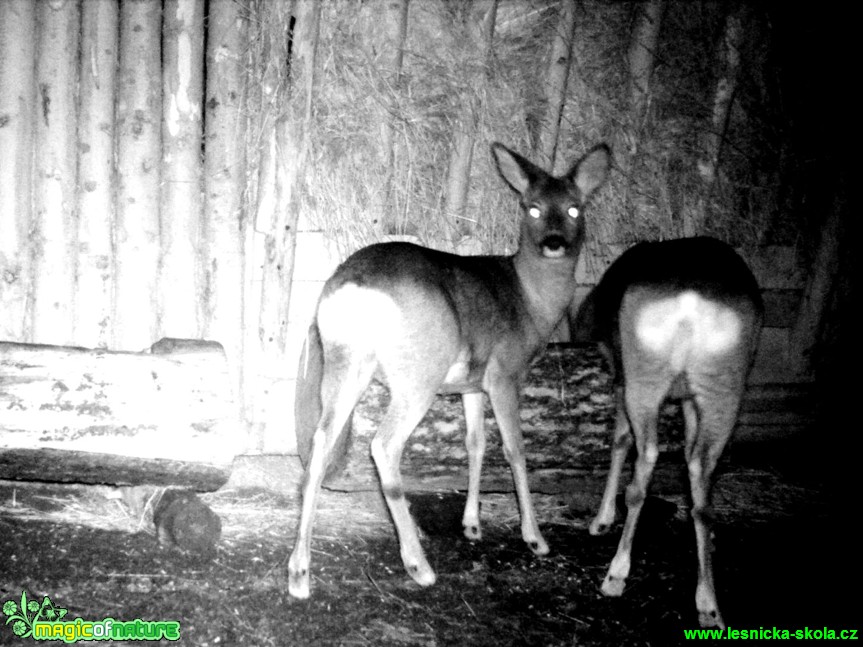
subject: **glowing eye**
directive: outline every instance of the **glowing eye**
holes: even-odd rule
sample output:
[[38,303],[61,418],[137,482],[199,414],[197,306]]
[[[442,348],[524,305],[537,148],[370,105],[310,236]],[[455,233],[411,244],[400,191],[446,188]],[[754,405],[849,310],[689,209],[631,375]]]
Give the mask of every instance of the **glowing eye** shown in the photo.
[[573,218],[576,219],[579,215],[579,209],[573,206],[568,209],[568,215]]
[[530,216],[536,219],[540,217],[541,213],[540,209],[537,207],[531,207],[528,212]]

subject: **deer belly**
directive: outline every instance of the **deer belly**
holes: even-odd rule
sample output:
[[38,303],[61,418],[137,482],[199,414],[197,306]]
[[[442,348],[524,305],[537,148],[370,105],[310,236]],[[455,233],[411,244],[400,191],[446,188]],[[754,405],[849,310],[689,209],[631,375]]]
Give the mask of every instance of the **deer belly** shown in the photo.
[[667,356],[676,369],[683,369],[689,358],[718,355],[731,351],[738,345],[743,329],[743,324],[738,314],[731,308],[705,298],[693,291],[688,291],[675,296],[642,304],[637,311],[634,324],[635,337],[640,348],[653,354]]

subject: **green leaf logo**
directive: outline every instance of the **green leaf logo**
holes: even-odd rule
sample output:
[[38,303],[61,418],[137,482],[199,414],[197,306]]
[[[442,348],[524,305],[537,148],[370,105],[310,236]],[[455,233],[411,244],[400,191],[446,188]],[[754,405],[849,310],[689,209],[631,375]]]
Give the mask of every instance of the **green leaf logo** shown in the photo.
[[41,605],[41,612],[44,618],[49,621],[57,621],[62,619],[67,614],[68,610],[65,608],[61,608],[54,605],[48,596],[45,596]]
[[44,596],[41,604],[35,599],[28,600],[26,592],[22,591],[20,603],[13,600],[8,600],[3,603],[2,610],[6,618],[5,625],[12,625],[12,631],[17,637],[26,638],[32,634],[33,626],[36,622],[42,619],[53,621],[62,619],[67,613],[67,609],[55,606],[48,596]]

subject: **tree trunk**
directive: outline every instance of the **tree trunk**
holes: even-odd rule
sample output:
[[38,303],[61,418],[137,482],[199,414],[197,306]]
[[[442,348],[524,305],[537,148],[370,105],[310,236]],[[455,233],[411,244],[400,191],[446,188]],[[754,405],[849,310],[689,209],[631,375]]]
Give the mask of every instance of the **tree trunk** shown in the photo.
[[465,218],[472,165],[472,157],[476,137],[478,104],[481,93],[481,85],[485,83],[487,76],[482,69],[488,70],[493,52],[493,39],[497,9],[497,0],[493,0],[491,6],[478,27],[472,34],[474,42],[481,48],[483,59],[483,66],[477,66],[472,79],[472,89],[463,99],[456,122],[447,174],[445,211],[454,220],[452,245],[456,247],[461,238],[472,235],[475,231],[475,222]]
[[638,19],[633,33],[629,51],[630,110],[633,124],[639,129],[642,122],[647,116],[646,112],[649,100],[650,82],[655,64],[655,58],[662,17],[665,5],[664,0],[650,0],[638,7]]
[[27,318],[28,287],[30,280],[28,243],[31,220],[33,133],[33,120],[35,101],[35,36],[36,32],[35,7],[31,0],[5,0],[0,3],[0,89],[0,113],[3,123],[0,129],[0,238],[0,339],[24,341],[30,334]]
[[740,51],[743,33],[743,7],[727,15],[722,43],[718,58],[718,76],[714,92],[710,129],[705,139],[702,154],[702,159],[699,163],[699,172],[705,184],[709,186],[713,183],[720,154],[726,131],[731,106],[737,86],[740,63]]
[[475,222],[465,219],[465,210],[469,188],[474,144],[475,114],[471,98],[465,98],[455,128],[448,167],[445,210],[448,217],[454,220],[452,245],[456,246],[462,237],[471,235],[475,230]]
[[275,3],[266,6],[264,18],[267,22],[261,27],[260,38],[263,42],[258,63],[265,66],[260,85],[260,94],[254,98],[260,99],[260,108],[253,112],[253,118],[261,120],[252,128],[261,132],[257,149],[261,152],[258,160],[257,191],[255,210],[255,229],[264,234],[268,233],[270,224],[275,219],[276,201],[276,122],[283,109],[283,105],[287,102],[285,89],[288,83],[288,52],[291,3]]
[[384,0],[382,15],[378,18],[386,27],[380,44],[385,50],[381,57],[387,79],[389,100],[389,105],[381,109],[382,130],[381,159],[384,175],[381,190],[375,193],[376,202],[375,209],[379,234],[399,234],[398,218],[391,201],[394,175],[393,170],[395,158],[395,116],[397,108],[397,96],[400,91],[404,49],[407,36],[408,22],[408,0]]
[[31,239],[33,246],[33,340],[42,343],[70,344],[74,342],[74,306],[77,251],[76,172],[76,146],[77,116],[76,105],[77,69],[80,22],[78,3],[73,0],[39,3],[36,8],[39,31],[36,61],[36,72],[39,96],[36,112],[35,146],[36,151],[33,198],[35,217]]
[[846,209],[844,191],[839,188],[821,233],[821,237],[809,275],[797,319],[790,333],[789,348],[792,355],[791,364],[795,374],[801,377],[810,377],[814,368],[815,351],[829,308],[830,301],[840,266],[840,248],[843,235],[843,214]]
[[114,112],[118,38],[118,4],[116,0],[83,3],[80,98],[79,151],[79,191],[78,210],[80,214],[76,330],[76,343],[91,347],[107,348],[111,327],[111,313],[113,289],[112,272],[112,244],[113,210]]
[[201,310],[200,251],[202,211],[202,168],[201,149],[203,81],[203,0],[167,0],[163,12],[163,96],[162,159],[160,297],[161,333],[177,337],[195,337],[200,335],[199,316]]
[[205,272],[205,294],[208,298],[204,332],[204,338],[220,341],[225,348],[236,403],[242,402],[240,370],[243,344],[244,226],[242,217],[243,191],[245,186],[244,109],[244,56],[247,44],[247,25],[240,13],[239,6],[234,0],[211,0],[208,25],[207,56],[208,83],[206,100],[205,171],[205,222],[204,235],[207,257]]
[[717,58],[718,76],[714,90],[710,124],[702,138],[702,147],[697,165],[697,169],[702,181],[701,193],[693,207],[683,212],[683,235],[687,237],[695,236],[702,231],[706,216],[706,205],[714,185],[723,142],[726,135],[731,107],[737,86],[740,63],[740,52],[743,34],[744,8],[741,7],[729,13],[726,19],[722,41]]
[[560,126],[560,121],[566,94],[567,81],[571,66],[572,59],[571,55],[575,28],[575,0],[563,0],[554,39],[551,49],[545,87],[547,106],[541,125],[538,158],[540,165],[551,172],[555,172],[555,162]]
[[123,2],[121,9],[121,34],[117,116],[118,148],[117,153],[118,179],[115,233],[114,280],[115,291],[113,348],[138,349],[149,346],[157,336],[158,325],[154,305],[157,299],[156,282],[158,271],[160,205],[161,73],[160,49],[161,33],[161,1],[149,0],[145,2]]
[[291,15],[293,2],[276,2],[261,6],[260,20],[251,23],[250,46],[253,57],[251,70],[263,70],[249,89],[249,129],[248,162],[253,171],[254,186],[246,207],[254,219],[247,228],[245,252],[246,263],[246,282],[244,286],[243,341],[244,398],[242,406],[253,433],[252,441],[256,449],[264,449],[267,413],[266,409],[267,391],[272,385],[270,375],[278,371],[280,358],[270,358],[265,354],[261,336],[261,303],[265,240],[275,216],[276,204],[276,144],[275,125],[287,102],[288,71]]
[[[257,319],[246,328],[254,331],[258,336],[246,346],[246,360],[253,367],[245,372],[259,379],[248,388],[254,389],[254,403],[247,398],[246,410],[251,413],[256,447],[265,447],[267,424],[271,419],[267,410],[267,394],[273,386],[288,378],[293,368],[287,361],[287,336],[297,225],[300,206],[301,178],[306,166],[316,65],[315,60],[321,5],[319,0],[309,0],[295,4],[291,31],[285,34],[291,39],[290,59],[280,58],[287,63],[288,74],[280,77],[266,76],[278,84],[270,92],[273,106],[280,108],[278,113],[271,110],[272,117],[277,117],[267,141],[268,149],[262,156],[259,181],[255,231],[263,237],[262,248],[256,248],[263,258],[256,257],[255,265],[262,268]],[[272,31],[270,49],[278,47],[278,33]]]
[[283,357],[286,349],[286,338],[299,204],[300,175],[305,167],[308,150],[308,132],[310,125],[315,71],[315,54],[320,16],[320,1],[297,2],[295,10],[290,67],[290,95],[285,114],[275,125],[275,209],[268,224],[264,219],[268,214],[258,211],[257,230],[266,233],[259,327],[260,342],[263,355],[276,360]]
[[[646,136],[646,124],[649,117],[650,83],[654,68],[656,51],[665,4],[665,0],[649,0],[635,5],[635,20],[631,35],[628,54],[629,82],[629,107],[614,135],[613,142],[615,161],[623,178],[630,178],[638,153],[641,140]],[[625,218],[625,213],[632,210],[630,194],[632,190],[631,181],[627,180],[623,195],[624,204],[629,205],[623,212],[618,211],[603,222],[601,238],[605,243],[615,244],[628,240],[630,227]]]

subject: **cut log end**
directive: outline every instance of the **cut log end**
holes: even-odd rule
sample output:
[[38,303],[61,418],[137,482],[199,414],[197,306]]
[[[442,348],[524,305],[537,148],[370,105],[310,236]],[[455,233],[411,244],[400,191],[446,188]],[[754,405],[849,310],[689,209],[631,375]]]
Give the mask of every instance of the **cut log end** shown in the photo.
[[221,534],[221,519],[191,491],[171,488],[164,491],[153,509],[153,520],[160,544],[164,546],[174,546],[182,551],[196,556],[208,558],[213,556]]

